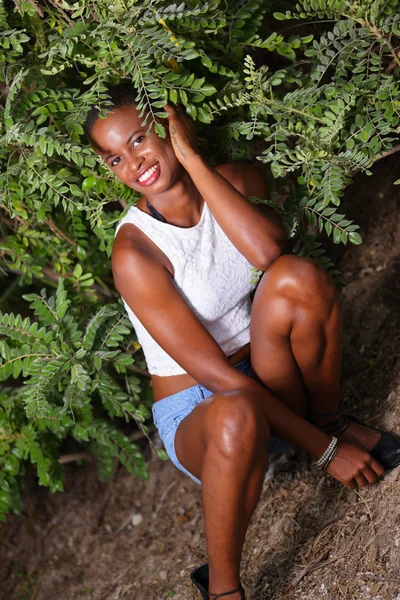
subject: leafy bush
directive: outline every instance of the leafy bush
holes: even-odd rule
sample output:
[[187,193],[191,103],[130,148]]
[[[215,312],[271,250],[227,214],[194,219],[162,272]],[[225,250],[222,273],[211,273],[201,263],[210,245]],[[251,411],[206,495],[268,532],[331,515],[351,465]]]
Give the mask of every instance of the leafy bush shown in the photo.
[[336,272],[315,234],[323,232],[337,243],[361,243],[358,226],[339,212],[341,198],[355,171],[368,171],[373,162],[398,148],[399,118],[400,17],[398,0],[305,0],[272,18],[273,8],[266,0],[242,0],[204,3],[193,0],[177,5],[160,0],[146,1],[128,0],[58,1],[10,0],[0,7],[0,58],[2,69],[0,206],[3,236],[0,245],[2,278],[13,274],[1,298],[2,306],[31,315],[24,317],[14,312],[0,314],[0,377],[2,381],[0,413],[0,513],[20,509],[19,489],[26,466],[35,463],[40,483],[53,490],[62,489],[62,471],[58,459],[65,440],[74,440],[97,455],[101,477],[111,473],[114,455],[133,473],[146,476],[146,466],[139,450],[118,428],[118,417],[135,418],[146,434],[151,394],[142,354],[112,283],[109,261],[115,226],[124,209],[136,201],[133,191],[120,184],[88,147],[82,128],[88,107],[94,103],[106,112],[105,86],[122,79],[133,80],[138,90],[137,104],[147,125],[165,136],[163,125],[155,123],[167,102],[181,103],[196,123],[203,152],[219,161],[256,158],[269,166],[277,182],[274,190],[287,197],[283,207],[277,206],[274,192],[268,202],[282,212],[298,254],[312,256],[332,273]]

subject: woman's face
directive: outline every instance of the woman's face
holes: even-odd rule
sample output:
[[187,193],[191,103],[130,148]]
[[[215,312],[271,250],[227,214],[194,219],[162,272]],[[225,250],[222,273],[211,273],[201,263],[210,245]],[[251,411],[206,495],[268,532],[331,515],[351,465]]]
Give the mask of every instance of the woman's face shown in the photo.
[[96,150],[119,179],[131,188],[147,196],[157,195],[166,190],[173,184],[180,170],[180,164],[176,157],[168,133],[166,138],[162,139],[155,133],[154,129],[146,136],[147,126],[142,127],[138,112],[134,106],[122,106],[109,113],[107,119],[99,119],[95,122],[91,134]]

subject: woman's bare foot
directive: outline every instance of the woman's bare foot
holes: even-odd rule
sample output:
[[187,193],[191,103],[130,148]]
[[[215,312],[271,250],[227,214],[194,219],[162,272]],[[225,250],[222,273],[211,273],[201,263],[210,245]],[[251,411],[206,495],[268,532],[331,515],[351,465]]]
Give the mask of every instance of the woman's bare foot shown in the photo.
[[328,433],[337,437],[341,441],[353,444],[369,451],[373,449],[379,441],[381,437],[381,433],[363,424],[358,423],[339,413],[333,416],[323,415],[314,415],[313,422],[317,427]]
[[349,425],[345,432],[341,435],[339,437],[340,440],[346,442],[356,445],[360,445],[368,451],[373,449],[379,441],[381,437],[381,433],[372,429],[366,425],[362,425],[353,421],[349,419]]

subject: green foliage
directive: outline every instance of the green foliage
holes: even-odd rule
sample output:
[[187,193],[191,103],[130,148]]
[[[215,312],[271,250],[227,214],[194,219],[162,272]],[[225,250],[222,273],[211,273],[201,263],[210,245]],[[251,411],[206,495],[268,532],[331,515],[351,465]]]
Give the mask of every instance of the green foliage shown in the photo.
[[131,353],[122,351],[126,336],[132,336],[132,329],[121,302],[101,306],[90,316],[79,317],[80,308],[68,299],[63,280],[60,276],[55,295],[48,297],[44,287],[40,294],[23,294],[37,318],[33,321],[28,317],[22,319],[21,315],[0,313],[0,382],[23,375],[25,385],[4,388],[1,398],[0,419],[0,460],[2,464],[0,516],[11,506],[18,506],[17,490],[18,477],[22,461],[27,460],[36,465],[40,484],[50,486],[51,491],[62,490],[63,474],[58,461],[61,444],[67,436],[90,448],[98,459],[100,476],[110,475],[115,455],[132,474],[147,477],[147,471],[143,456],[137,447],[111,422],[104,421],[104,409],[112,417],[120,417],[126,420],[134,419],[146,433],[147,429],[143,424],[150,412],[140,399],[142,390],[141,381],[133,372],[134,359]]
[[[114,455],[132,472],[145,475],[145,465],[137,448],[118,430],[116,418],[134,419],[145,429],[151,391],[142,375],[145,364],[139,350],[128,342],[134,337],[112,282],[109,260],[115,228],[123,209],[137,200],[133,192],[114,177],[93,153],[82,133],[88,107],[96,103],[103,114],[107,112],[106,85],[125,79],[134,82],[138,90],[137,103],[145,123],[163,137],[166,129],[156,119],[165,117],[164,104],[180,102],[196,124],[204,153],[220,161],[255,158],[268,165],[278,183],[268,203],[281,213],[299,254],[312,257],[333,274],[337,273],[322,247],[323,235],[337,243],[361,243],[358,227],[340,211],[341,199],[355,172],[368,171],[372,163],[395,148],[400,132],[399,58],[400,18],[398,0],[303,0],[285,10],[266,0],[248,0],[169,3],[164,0],[114,0],[39,2],[32,0],[11,0],[0,6],[1,117],[0,126],[0,213],[2,236],[0,243],[0,277],[14,277],[0,299],[8,311],[0,317],[0,395],[0,512],[19,508],[18,486],[27,464],[35,463],[40,483],[54,490],[62,487],[62,472],[58,460],[64,440],[72,440],[96,453],[102,477],[110,474]],[[17,301],[21,296],[30,303],[30,309]]]

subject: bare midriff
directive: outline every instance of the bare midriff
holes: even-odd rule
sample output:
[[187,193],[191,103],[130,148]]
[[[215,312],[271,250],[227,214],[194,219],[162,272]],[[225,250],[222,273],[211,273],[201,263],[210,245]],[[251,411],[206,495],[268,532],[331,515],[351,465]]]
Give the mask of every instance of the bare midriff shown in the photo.
[[[193,386],[198,383],[195,379],[188,374],[181,374],[183,375],[167,376],[160,376],[152,375],[152,381],[154,397],[154,402]],[[230,364],[234,365],[250,355],[250,342],[232,355],[227,358]]]

